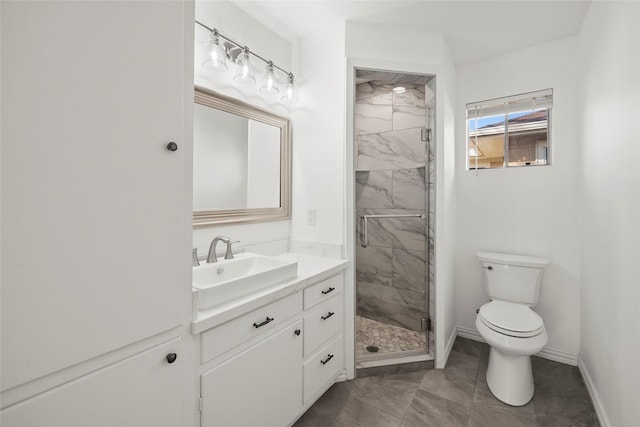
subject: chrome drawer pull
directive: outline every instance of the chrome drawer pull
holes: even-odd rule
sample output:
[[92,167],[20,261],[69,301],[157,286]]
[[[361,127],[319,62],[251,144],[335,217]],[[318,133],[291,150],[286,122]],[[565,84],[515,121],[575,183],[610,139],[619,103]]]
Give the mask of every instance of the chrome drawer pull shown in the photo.
[[269,318],[267,315],[266,320],[259,324],[253,323],[254,328],[259,328],[273,321],[275,319],[273,318]]
[[331,317],[336,313],[332,312],[329,311],[327,315],[323,316],[321,316],[322,321],[323,320],[326,320]]
[[326,290],[320,292],[324,295],[328,294],[336,289],[334,287],[330,287]]
[[334,356],[333,354],[328,354],[328,356],[325,360],[321,360],[321,364],[324,365],[330,361]]

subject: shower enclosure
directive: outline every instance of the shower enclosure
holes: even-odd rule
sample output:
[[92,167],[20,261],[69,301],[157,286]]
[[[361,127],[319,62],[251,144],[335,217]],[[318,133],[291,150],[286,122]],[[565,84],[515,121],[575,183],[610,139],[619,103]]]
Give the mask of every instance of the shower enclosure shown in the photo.
[[356,69],[354,125],[355,133],[355,220],[357,236],[356,261],[356,367],[375,366],[430,359],[429,349],[433,347],[433,335],[430,331],[433,304],[429,298],[434,275],[433,251],[434,199],[433,195],[435,171],[433,151],[433,129],[435,105],[435,76],[363,69]]

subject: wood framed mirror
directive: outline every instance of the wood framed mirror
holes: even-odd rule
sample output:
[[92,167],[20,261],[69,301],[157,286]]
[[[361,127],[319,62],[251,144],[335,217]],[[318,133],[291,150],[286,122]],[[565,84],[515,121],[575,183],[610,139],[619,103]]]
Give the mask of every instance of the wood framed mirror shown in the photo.
[[291,214],[291,140],[289,119],[238,100],[201,87],[196,87],[194,100],[193,189],[193,226],[198,227],[221,224],[272,221],[289,219]]

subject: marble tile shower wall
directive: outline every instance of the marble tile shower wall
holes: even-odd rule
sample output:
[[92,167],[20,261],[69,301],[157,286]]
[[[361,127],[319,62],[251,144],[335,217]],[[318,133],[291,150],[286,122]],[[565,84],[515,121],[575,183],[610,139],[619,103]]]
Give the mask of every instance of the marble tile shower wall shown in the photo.
[[[430,154],[426,142],[421,140],[421,129],[427,126],[427,116],[434,106],[434,94],[423,84],[403,84],[407,90],[400,94],[392,92],[394,83],[374,81],[357,85],[356,93],[355,120],[357,140],[356,191],[356,208],[359,227],[362,214],[429,214],[433,205],[427,201],[427,190],[433,181],[433,172],[427,169],[427,158]],[[369,219],[368,235],[369,244],[366,248],[359,245],[356,252],[357,309],[360,316],[418,331],[426,310],[427,246],[432,253],[432,231],[426,232],[426,219],[416,218]]]

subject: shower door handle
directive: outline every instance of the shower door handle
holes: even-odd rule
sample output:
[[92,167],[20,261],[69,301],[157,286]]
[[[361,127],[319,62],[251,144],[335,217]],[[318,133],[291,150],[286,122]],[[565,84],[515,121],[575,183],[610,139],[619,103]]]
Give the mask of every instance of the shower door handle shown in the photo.
[[368,219],[367,215],[362,215],[361,220],[361,246],[363,247],[367,247],[368,245]]

